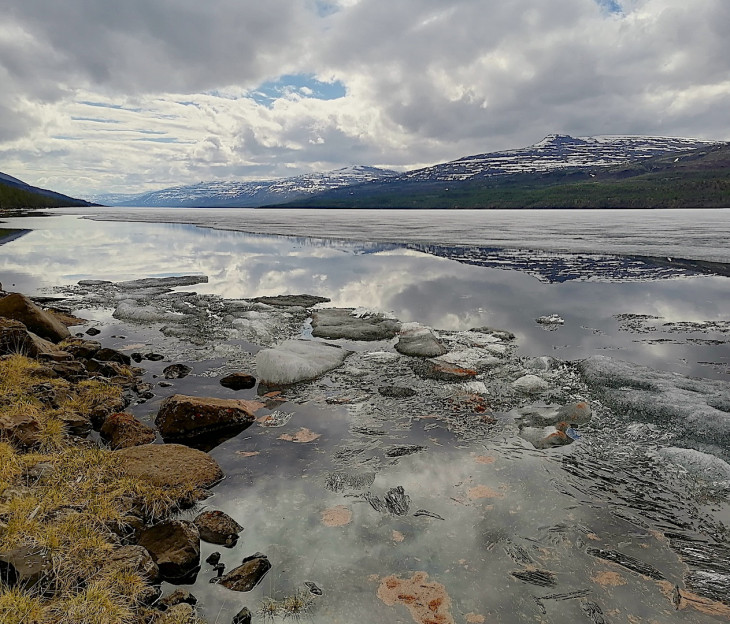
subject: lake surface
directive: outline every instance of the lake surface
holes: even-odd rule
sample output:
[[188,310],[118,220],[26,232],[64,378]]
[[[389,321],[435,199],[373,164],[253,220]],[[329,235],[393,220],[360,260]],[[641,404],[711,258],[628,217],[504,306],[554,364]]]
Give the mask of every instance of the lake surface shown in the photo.
[[[304,292],[332,298],[330,305],[374,309],[436,328],[454,345],[469,328],[488,326],[514,331],[517,345],[498,374],[484,376],[489,419],[474,409],[474,391],[418,378],[393,351],[391,343],[340,343],[356,351],[341,369],[315,382],[292,387],[260,413],[283,418],[280,428],[257,422],[240,434],[208,447],[227,475],[205,505],[228,512],[246,528],[234,549],[221,549],[228,570],[256,550],[267,554],[274,568],[253,592],[241,595],[209,582],[214,574],[205,564],[191,589],[208,621],[227,623],[245,603],[255,613],[269,597],[281,601],[315,583],[323,590],[302,620],[331,623],[457,622],[461,623],[584,622],[668,622],[727,622],[730,611],[706,596],[694,596],[685,586],[688,569],[672,539],[721,540],[730,517],[725,490],[699,488],[695,476],[669,471],[654,455],[678,439],[659,423],[628,423],[593,401],[595,419],[572,445],[548,451],[534,449],[518,435],[503,395],[511,377],[521,375],[529,357],[547,355],[566,360],[605,355],[687,375],[728,380],[730,328],[728,276],[702,273],[648,257],[729,262],[730,213],[720,211],[599,213],[548,211],[476,213],[216,210],[95,210],[104,221],[79,218],[79,214],[5,219],[2,228],[15,230],[0,247],[0,281],[6,289],[65,297],[100,330],[103,344],[126,350],[148,348],[166,354],[166,362],[144,362],[155,397],[131,406],[132,413],[150,424],[163,398],[175,393],[256,399],[259,389],[234,393],[216,383],[222,373],[252,366],[260,343],[242,330],[186,348],[185,337],[158,323],[133,323],[110,315],[121,295],[110,290],[74,287],[79,280],[206,275],[209,282],[184,288],[217,328],[226,318],[215,297],[231,299]],[[559,364],[549,374],[552,400],[579,400],[584,389],[570,366]],[[407,514],[379,512],[364,494],[380,497],[401,486],[410,500]],[[191,362],[195,373],[166,388],[158,385],[163,367],[174,361]],[[414,387],[418,394],[406,400],[384,399],[376,388],[389,382]],[[286,438],[305,428],[319,438],[299,444]],[[675,584],[688,596],[677,611],[671,599]],[[559,314],[564,324],[543,326],[537,317]],[[629,567],[605,559],[618,551],[629,558]],[[417,451],[400,457],[393,447],[418,446]],[[650,565],[640,574],[632,561]],[[215,548],[203,543],[202,559]],[[295,331],[307,337],[307,323]],[[281,610],[268,621],[284,620]]]

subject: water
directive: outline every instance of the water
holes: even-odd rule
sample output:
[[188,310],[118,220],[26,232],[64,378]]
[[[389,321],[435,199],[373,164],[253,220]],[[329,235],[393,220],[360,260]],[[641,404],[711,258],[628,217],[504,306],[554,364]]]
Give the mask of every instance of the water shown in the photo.
[[[71,216],[8,219],[4,227],[31,231],[0,246],[0,282],[21,291],[48,294],[83,279],[119,280],[187,274],[206,274],[210,281],[180,290],[234,298],[304,292],[332,297],[332,305],[376,308],[453,333],[488,324],[515,332],[517,347],[495,374],[485,376],[489,420],[473,408],[473,399],[456,385],[418,379],[400,360],[369,360],[367,350],[392,350],[390,343],[359,345],[344,367],[320,380],[285,390],[277,409],[293,415],[283,428],[254,425],[209,450],[228,475],[204,504],[229,513],[246,527],[235,549],[221,549],[228,570],[256,550],[267,554],[274,568],[253,592],[241,595],[207,581],[215,574],[205,565],[192,589],[209,621],[228,622],[244,604],[256,612],[264,597],[283,599],[314,581],[324,592],[304,620],[319,622],[588,622],[592,604],[599,605],[609,622],[726,622],[729,613],[706,597],[691,597],[684,581],[687,569],[674,542],[723,534],[718,518],[729,518],[726,500],[684,475],[670,472],[650,452],[677,441],[670,430],[626,423],[594,402],[595,422],[578,429],[578,442],[549,452],[535,450],[518,436],[506,410],[518,400],[503,389],[529,356],[548,355],[570,360],[602,353],[666,370],[728,380],[727,276],[691,273],[680,267],[615,256],[616,252],[728,262],[726,213],[611,213],[612,231],[606,232],[601,213],[477,213],[372,212],[353,214],[233,210],[131,212],[146,223],[92,221]],[[163,398],[176,392],[255,399],[257,390],[234,393],[217,385],[222,370],[252,365],[256,346],[243,335],[185,350],[184,342],[150,327],[118,321],[110,316],[112,301],[73,290],[81,315],[96,321],[103,344],[136,351],[140,345],[192,363],[195,373],[166,389],[156,384],[166,362],[144,363],[156,397],[131,409],[150,424]],[[549,374],[552,396],[561,402],[578,399],[586,390],[570,366],[559,365]],[[407,515],[376,512],[362,494],[380,496],[400,485],[411,500]],[[596,556],[597,550],[622,553],[654,567],[665,579],[654,579]],[[391,607],[387,584],[428,573],[428,596],[419,596],[406,587]],[[404,400],[382,398],[376,389],[385,382],[417,388],[417,396]],[[359,476],[367,485],[336,491],[327,487],[334,473]],[[341,526],[326,526],[323,512],[344,506],[352,518]],[[280,438],[305,428],[321,436],[314,441],[300,444]],[[566,322],[549,332],[534,319],[555,312]],[[420,445],[423,450],[397,459],[387,454],[393,445]],[[547,587],[519,579],[534,568],[546,572]],[[676,583],[691,600],[675,611],[670,595]],[[428,605],[447,596],[451,604],[442,620]],[[545,253],[495,252],[498,246],[541,249]],[[209,324],[224,326],[211,298]],[[417,615],[414,604],[425,600],[427,618]],[[413,514],[421,508],[444,519]],[[216,548],[203,543],[202,559]],[[640,241],[651,233],[650,249]],[[104,211],[104,219],[124,214]],[[170,226],[165,220],[191,221]]]

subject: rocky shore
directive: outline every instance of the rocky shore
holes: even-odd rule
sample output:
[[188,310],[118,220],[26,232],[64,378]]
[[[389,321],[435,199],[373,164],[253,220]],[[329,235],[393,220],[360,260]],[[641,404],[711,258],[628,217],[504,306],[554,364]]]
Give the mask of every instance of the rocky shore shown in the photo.
[[[379,311],[327,307],[327,298],[301,294],[233,301],[174,289],[206,281],[198,275],[113,283],[100,280],[84,281],[61,292],[63,305],[45,309],[17,292],[0,294],[0,622],[32,623],[93,621],[164,624],[201,622],[194,596],[181,588],[163,595],[159,584],[187,584],[204,568],[218,585],[245,596],[231,622],[242,624],[256,617],[301,616],[313,611],[322,591],[313,583],[284,597],[246,606],[245,597],[273,568],[266,553],[247,554],[228,570],[215,551],[201,563],[201,541],[228,549],[236,547],[244,520],[200,504],[224,477],[222,468],[205,450],[255,424],[281,426],[292,416],[276,409],[286,403],[337,405],[360,418],[354,432],[369,439],[383,435],[382,423],[412,421],[414,412],[427,413],[465,443],[513,435],[512,454],[551,454],[580,485],[608,483],[613,503],[658,526],[673,526],[664,534],[689,565],[683,579],[673,580],[674,607],[700,610],[698,604],[730,616],[730,559],[725,563],[727,533],[721,524],[697,517],[679,529],[671,506],[654,501],[638,504],[631,491],[594,466],[622,461],[617,436],[632,437],[641,422],[646,444],[656,448],[652,461],[698,480],[718,501],[730,491],[728,444],[730,428],[730,384],[659,372],[609,358],[594,357],[580,362],[518,357],[515,336],[504,329],[484,327],[451,333],[397,320]],[[422,444],[399,443],[382,446],[342,447],[335,453],[344,468],[332,474],[327,486],[332,492],[354,490],[361,501],[385,516],[445,519],[429,509],[414,509],[403,486],[378,495],[360,468],[371,469],[429,450]],[[148,350],[115,350],[93,339],[100,330],[75,315],[94,307],[114,308],[113,318],[154,329],[160,340]],[[216,356],[225,362],[213,373],[227,392],[251,391],[248,399],[199,396],[176,391],[175,385],[193,372],[195,361]],[[582,556],[609,561],[640,574],[656,569],[614,549],[582,548]],[[376,596],[388,606],[403,602],[397,589],[404,581],[392,576],[384,578]],[[130,410],[169,388],[150,424],[141,421]],[[527,584],[554,586],[554,574],[528,567],[512,575]],[[323,511],[323,523],[333,528],[352,521],[349,507]],[[499,498],[502,494],[484,484],[468,489],[469,499]],[[156,387],[143,380],[146,365],[165,359]],[[584,595],[576,595],[585,614],[597,621],[602,609]],[[320,436],[303,428],[279,439],[307,443]],[[687,545],[702,533],[705,556],[691,559]],[[222,345],[238,340],[256,345],[250,351],[233,353]],[[430,613],[405,602],[415,622],[429,622]],[[439,621],[454,621],[447,602],[439,604]],[[556,316],[536,321],[557,323]]]

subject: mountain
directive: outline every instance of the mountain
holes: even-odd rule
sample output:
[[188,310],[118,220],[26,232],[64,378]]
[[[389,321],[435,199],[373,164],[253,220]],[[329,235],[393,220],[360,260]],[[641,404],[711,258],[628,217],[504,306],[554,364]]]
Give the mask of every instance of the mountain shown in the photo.
[[169,207],[250,207],[278,203],[283,203],[333,189],[357,184],[361,185],[384,179],[397,174],[393,171],[363,166],[352,166],[324,173],[315,173],[277,180],[249,182],[202,182],[193,185],[174,187],[156,191],[133,195],[98,195],[93,198],[96,202],[112,206]]
[[72,198],[65,195],[48,190],[34,187],[18,179],[0,172],[0,209],[13,208],[28,208],[74,206],[90,206],[89,202]]
[[648,207],[729,207],[730,144],[689,139],[632,136],[575,138],[565,135],[550,135],[535,145],[515,150],[476,155],[394,176],[366,185],[332,190],[310,198],[289,203],[286,207],[457,208]]

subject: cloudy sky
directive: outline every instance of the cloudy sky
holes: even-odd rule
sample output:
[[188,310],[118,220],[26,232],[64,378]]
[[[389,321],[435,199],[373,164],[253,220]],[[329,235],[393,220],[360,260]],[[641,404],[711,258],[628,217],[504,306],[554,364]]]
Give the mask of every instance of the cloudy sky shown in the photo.
[[730,2],[726,0],[227,0],[8,0],[0,26],[0,170],[30,183],[79,196],[99,192],[135,192],[216,179],[268,179],[359,164],[408,169],[472,154],[528,145],[553,132],[573,134],[651,134],[730,140]]

